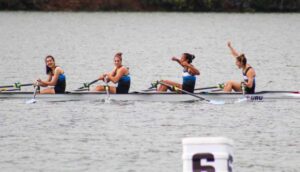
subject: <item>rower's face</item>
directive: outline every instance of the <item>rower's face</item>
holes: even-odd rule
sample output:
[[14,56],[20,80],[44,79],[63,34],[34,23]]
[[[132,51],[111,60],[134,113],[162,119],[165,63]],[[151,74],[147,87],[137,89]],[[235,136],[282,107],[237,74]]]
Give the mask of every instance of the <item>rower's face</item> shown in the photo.
[[114,63],[116,67],[120,67],[122,64],[122,62],[120,58],[119,57],[115,57],[114,59]]
[[180,60],[182,62],[183,62],[187,60],[187,59],[183,53]]
[[236,66],[240,69],[241,69],[243,65],[242,64],[240,61],[236,60]]
[[55,63],[53,59],[49,57],[49,58],[46,59],[46,65],[51,68],[55,66]]

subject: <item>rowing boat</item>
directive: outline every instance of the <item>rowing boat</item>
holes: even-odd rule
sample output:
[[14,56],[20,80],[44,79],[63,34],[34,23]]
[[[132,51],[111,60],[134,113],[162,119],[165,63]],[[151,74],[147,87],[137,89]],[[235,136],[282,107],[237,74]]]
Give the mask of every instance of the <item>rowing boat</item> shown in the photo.
[[[282,99],[300,99],[300,91],[262,91],[254,94],[248,94],[244,95],[241,93],[235,93],[213,92],[204,92],[194,93],[198,96],[208,100],[234,100],[245,99],[249,101],[262,101]],[[191,101],[200,100],[196,97],[186,94],[181,94],[170,92],[163,92],[165,93],[157,92],[134,92],[127,94],[110,94],[110,100],[123,101],[151,101],[170,102],[174,102]],[[107,94],[104,92],[68,92],[64,94],[36,94],[36,100],[57,101],[70,101],[93,100],[104,100],[107,98]],[[0,99],[4,100],[7,99],[24,99],[24,100],[32,98],[33,92],[24,92],[20,91],[16,92],[10,92],[0,92]]]

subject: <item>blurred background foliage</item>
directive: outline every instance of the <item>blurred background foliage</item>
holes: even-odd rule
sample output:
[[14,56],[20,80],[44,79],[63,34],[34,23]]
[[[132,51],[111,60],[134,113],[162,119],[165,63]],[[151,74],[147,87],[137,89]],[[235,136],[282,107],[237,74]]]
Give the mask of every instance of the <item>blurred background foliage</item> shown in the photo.
[[49,11],[177,11],[206,12],[210,11],[219,12],[300,12],[300,0],[0,0],[0,10],[16,10]]

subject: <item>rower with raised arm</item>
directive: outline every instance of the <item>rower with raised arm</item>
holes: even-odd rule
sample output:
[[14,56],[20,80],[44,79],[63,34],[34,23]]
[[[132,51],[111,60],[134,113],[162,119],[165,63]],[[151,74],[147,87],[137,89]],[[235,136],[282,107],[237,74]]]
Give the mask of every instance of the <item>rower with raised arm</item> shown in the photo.
[[[198,69],[191,64],[192,62],[195,57],[194,55],[187,53],[183,53],[180,59],[176,58],[177,57],[172,57],[172,60],[178,62],[178,64],[182,66],[183,67],[183,71],[182,76],[183,80],[182,84],[175,82],[167,80],[162,80],[161,82],[174,87],[177,88],[193,93],[194,91],[196,80],[196,75],[200,75],[200,73]],[[169,89],[173,90],[173,88],[169,88],[169,87],[163,84],[162,83],[158,89],[158,91],[163,92],[167,91]]]
[[[243,92],[246,94],[254,94],[255,92],[255,88],[256,84],[255,80],[256,74],[255,70],[247,63],[247,60],[244,54],[240,53],[237,52],[232,46],[230,40],[227,44],[230,50],[233,57],[236,58],[236,64],[239,69],[242,69],[243,81],[241,82],[239,82],[231,80],[225,83],[224,90],[226,92],[230,92],[233,90],[237,92]],[[243,89],[244,87],[244,91]]]
[[[108,83],[110,81],[116,84],[118,84],[117,87],[111,86],[109,86],[109,92],[113,94],[126,94],[129,92],[130,86],[131,81],[129,73],[129,69],[122,65],[122,53],[118,52],[120,53],[115,54],[114,59],[115,68],[110,73],[106,73],[102,75],[97,79],[102,80],[104,81],[106,78]],[[96,87],[95,91],[105,91],[107,86],[100,85]]]
[[51,86],[55,86],[53,87],[46,88],[40,91],[40,94],[54,94],[65,93],[66,83],[66,78],[64,74],[64,70],[61,67],[57,66],[56,66],[54,57],[50,55],[49,55],[45,58],[46,68],[46,74],[48,75],[48,79],[45,81],[38,79],[37,82],[38,86],[46,87]]

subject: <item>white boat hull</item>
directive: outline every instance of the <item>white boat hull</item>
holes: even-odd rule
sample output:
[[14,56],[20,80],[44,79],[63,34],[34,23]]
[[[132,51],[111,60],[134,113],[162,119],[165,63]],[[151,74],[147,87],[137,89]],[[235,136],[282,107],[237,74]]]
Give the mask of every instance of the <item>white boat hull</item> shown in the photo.
[[[236,100],[244,99],[248,101],[261,101],[283,99],[300,99],[300,92],[272,91],[266,91],[264,92],[260,92],[253,94],[244,95],[240,93],[230,93],[208,92],[196,93],[195,95],[203,98],[209,100],[225,100],[223,101],[231,100],[235,101]],[[199,98],[186,94],[168,93],[140,92],[134,92],[136,93],[122,94],[110,94],[110,100],[123,101],[149,101],[170,102],[193,101],[199,100]],[[89,100],[94,101],[99,100],[103,100],[107,99],[106,93],[92,92],[71,92],[64,94],[37,94],[36,97],[37,100],[55,101],[74,101]],[[0,92],[0,99],[23,99],[25,100],[32,99],[33,95],[33,92]]]

